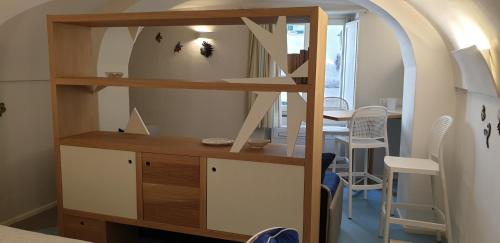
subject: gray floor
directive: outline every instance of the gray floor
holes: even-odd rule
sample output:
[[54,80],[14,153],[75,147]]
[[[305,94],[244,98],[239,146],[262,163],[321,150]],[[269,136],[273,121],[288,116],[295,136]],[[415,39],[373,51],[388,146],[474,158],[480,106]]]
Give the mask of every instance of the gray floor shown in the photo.
[[[353,219],[349,220],[347,216],[348,214],[348,207],[347,188],[344,192],[343,211],[343,219],[341,228],[341,232],[338,243],[352,243],[356,242],[365,243],[373,243],[382,242],[382,239],[378,237],[379,227],[380,199],[381,192],[378,190],[373,190],[369,191],[367,200],[363,199],[363,193],[355,193],[353,201]],[[390,232],[390,239],[416,243],[436,242],[436,238],[434,236],[411,234],[406,233],[400,225],[391,225]]]
[[[380,191],[370,191],[367,200],[364,200],[361,193],[354,194],[353,207],[353,220],[348,220],[347,215],[348,204],[347,197],[347,190],[344,197],[343,218],[341,233],[338,243],[375,243],[383,241],[377,237],[378,233],[380,198]],[[56,222],[56,211],[55,208],[23,221],[12,226],[12,227],[54,235],[57,235]],[[143,242],[153,243],[156,242],[181,242],[185,243],[190,242],[210,242],[205,239],[191,237],[185,235],[146,231],[143,235],[145,235]],[[390,234],[392,239],[416,243],[436,242],[435,237],[431,236],[411,234],[406,234],[400,226],[391,226]],[[212,242],[222,242],[214,240]]]

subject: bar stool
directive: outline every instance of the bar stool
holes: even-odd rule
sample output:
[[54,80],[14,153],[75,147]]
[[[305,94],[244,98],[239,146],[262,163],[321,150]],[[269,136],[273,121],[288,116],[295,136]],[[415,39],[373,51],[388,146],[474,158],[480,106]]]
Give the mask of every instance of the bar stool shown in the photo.
[[[336,125],[323,125],[323,140],[326,144],[326,135],[330,135],[334,137],[337,136],[345,136],[349,135],[349,129],[346,122],[326,121],[327,122],[334,122]],[[348,102],[344,98],[338,97],[325,97],[324,104],[324,111],[335,111],[340,110],[345,111],[349,110],[349,106]],[[340,156],[340,152],[338,140],[334,139],[334,154],[336,155],[332,164],[332,171],[336,172],[337,164],[338,159],[345,160],[345,157]],[[345,166],[341,168],[346,168]]]
[[[383,235],[385,243],[389,243],[389,230],[390,224],[397,224],[432,230],[436,230],[438,239],[440,242],[441,232],[446,232],[447,242],[453,242],[452,238],[446,181],[443,160],[443,150],[442,145],[443,139],[452,124],[453,120],[450,116],[442,116],[433,124],[428,145],[428,159],[408,158],[385,156],[384,185],[382,199],[382,204],[380,222],[380,229],[379,236]],[[392,184],[394,173],[405,173],[431,176],[431,185],[432,195],[434,203],[431,205],[426,205],[400,202],[396,203],[392,203]],[[407,219],[400,217],[392,217],[390,212],[396,208],[411,210],[432,210],[441,219],[440,223],[422,221]],[[435,205],[437,196],[434,186],[436,182],[437,177],[440,177],[444,200],[444,212]]]
[[[367,199],[367,190],[383,189],[383,180],[369,173],[368,172],[368,159],[365,155],[364,167],[363,171],[358,172],[354,172],[353,153],[353,149],[365,149],[384,148],[386,155],[389,155],[389,151],[387,133],[387,119],[388,113],[386,108],[381,106],[366,106],[358,109],[354,112],[349,126],[350,130],[349,136],[340,136],[336,138],[339,142],[346,144],[346,146],[348,157],[346,159],[348,163],[348,173],[338,173],[346,185],[348,185],[349,192],[348,196],[349,200],[349,219],[352,219],[352,194],[353,190],[364,190],[364,198]],[[374,184],[368,184],[368,179],[372,180]],[[363,180],[363,184],[357,184]],[[362,179],[355,179],[360,177]]]

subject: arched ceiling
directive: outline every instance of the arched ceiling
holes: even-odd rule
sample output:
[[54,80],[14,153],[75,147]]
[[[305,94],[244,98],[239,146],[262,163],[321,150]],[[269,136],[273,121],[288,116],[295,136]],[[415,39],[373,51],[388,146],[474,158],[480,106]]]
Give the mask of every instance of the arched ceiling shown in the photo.
[[[463,48],[472,45],[476,45],[483,49],[490,49],[490,62],[495,76],[500,80],[500,27],[500,14],[500,2],[495,0],[458,1],[454,0],[405,0],[427,17],[440,32],[451,50]],[[319,5],[327,10],[343,12],[360,10],[360,7],[348,0],[222,0],[183,0],[169,1],[147,0],[130,0],[124,1],[116,0],[106,1],[109,6],[101,9],[96,12],[127,11],[126,12],[171,9],[177,10],[186,9],[206,9],[237,8],[291,6]],[[0,25],[15,16],[20,14],[29,9],[54,0],[1,0],[0,5]],[[123,8],[124,2],[131,8]],[[114,5],[122,5],[115,9]]]
[[0,25],[1,25],[6,21],[11,18],[27,10],[43,3],[51,1],[52,0],[21,0],[23,1],[15,0],[3,0],[1,1],[0,2]]
[[[500,1],[496,0],[483,0],[467,1],[445,0],[436,1],[434,0],[406,0],[418,10],[426,16],[441,33],[451,50],[462,49],[475,44],[480,49],[485,51],[485,55],[490,64],[493,73],[496,78],[497,84],[500,88],[500,14]],[[446,8],[446,12],[442,11]]]
[[334,10],[340,12],[350,12],[359,10],[364,9],[348,0],[278,0],[280,1],[272,0],[187,0],[182,3],[177,5],[174,9],[215,9],[238,8],[250,8],[288,6],[290,7],[295,6],[307,6],[318,5],[322,7],[326,10]]

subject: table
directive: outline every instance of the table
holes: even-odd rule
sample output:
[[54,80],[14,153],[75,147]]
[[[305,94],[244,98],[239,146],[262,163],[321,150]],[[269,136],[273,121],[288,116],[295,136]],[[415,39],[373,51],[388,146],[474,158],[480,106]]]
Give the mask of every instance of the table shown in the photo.
[[[332,120],[337,121],[347,121],[351,120],[353,115],[355,111],[353,110],[335,110],[333,111],[324,111],[323,116],[324,119]],[[368,172],[371,173],[373,172],[373,168],[374,150],[372,149],[368,149]],[[403,114],[399,111],[389,111],[388,114],[388,119],[401,119]]]
[[[352,116],[355,111],[353,110],[336,110],[332,111],[324,111],[323,116],[324,119],[327,119],[337,121],[348,121],[353,118],[352,117]],[[401,119],[402,115],[402,113],[398,111],[389,111],[388,114],[388,119]]]

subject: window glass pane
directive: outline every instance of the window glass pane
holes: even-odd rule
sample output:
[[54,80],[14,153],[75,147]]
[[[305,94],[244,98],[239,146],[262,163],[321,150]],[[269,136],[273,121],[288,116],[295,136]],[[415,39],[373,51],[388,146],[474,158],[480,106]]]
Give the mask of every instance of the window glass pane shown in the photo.
[[341,97],[341,91],[342,69],[343,45],[343,39],[344,25],[329,25],[327,35],[326,65],[325,80],[325,97]]
[[[287,51],[289,54],[296,53],[300,53],[300,50],[305,50],[306,35],[305,37],[306,31],[306,24],[287,24]],[[280,104],[280,122],[279,127],[287,127],[287,95],[285,92],[281,92],[279,100]],[[280,70],[279,76],[283,76],[286,74]]]
[[304,50],[305,42],[305,24],[288,24],[287,27],[287,44],[288,52],[289,54],[294,53],[300,53],[300,50]]

